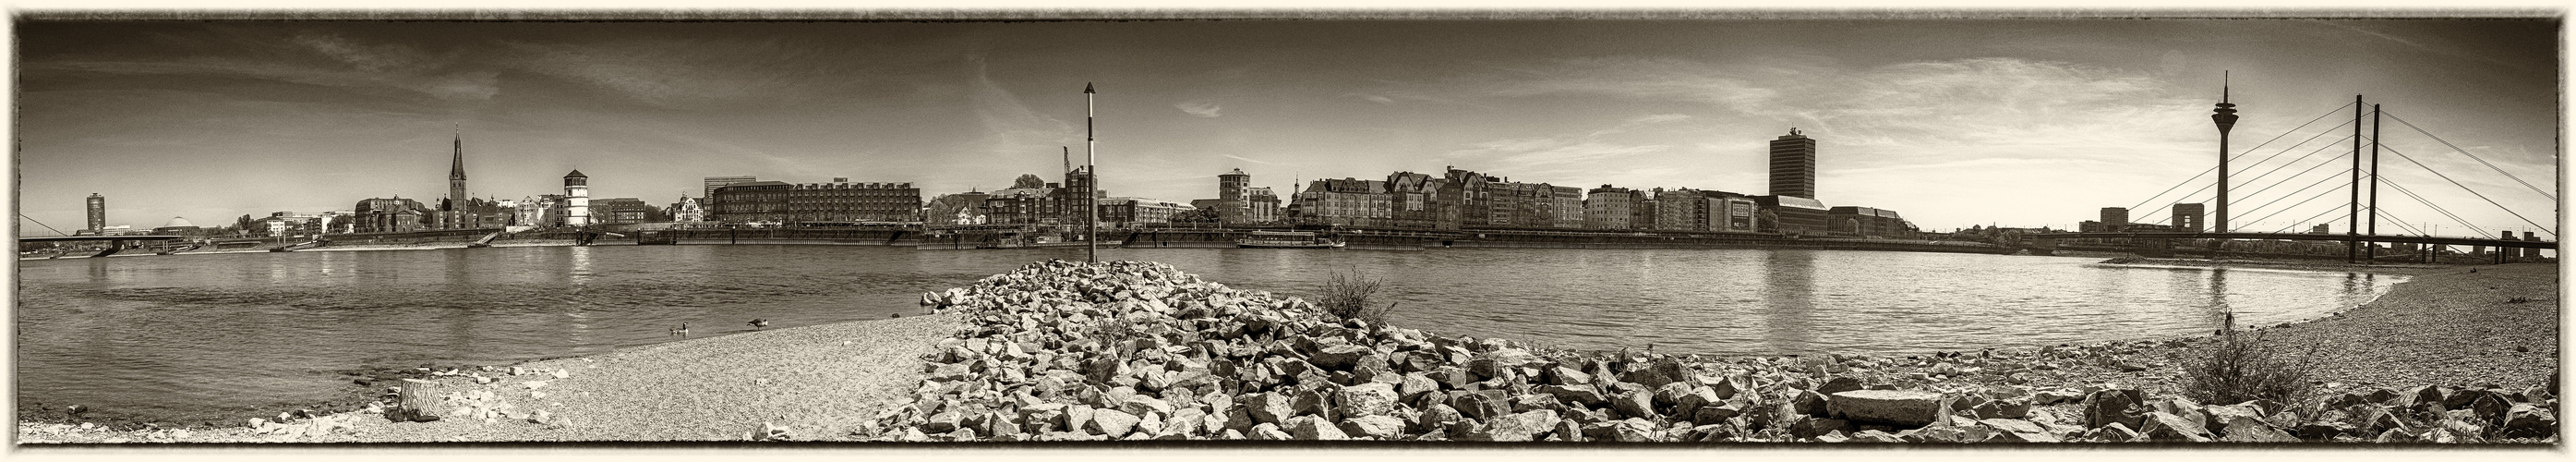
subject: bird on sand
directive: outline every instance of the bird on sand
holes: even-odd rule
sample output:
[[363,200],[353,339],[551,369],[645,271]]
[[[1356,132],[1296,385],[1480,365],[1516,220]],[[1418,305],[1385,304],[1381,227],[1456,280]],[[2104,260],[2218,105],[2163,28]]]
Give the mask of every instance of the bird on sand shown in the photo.
[[764,328],[771,323],[764,318],[757,318],[746,323],[757,329]]
[[670,329],[669,332],[672,335],[687,335],[689,330],[688,328],[688,324],[685,322],[678,327]]

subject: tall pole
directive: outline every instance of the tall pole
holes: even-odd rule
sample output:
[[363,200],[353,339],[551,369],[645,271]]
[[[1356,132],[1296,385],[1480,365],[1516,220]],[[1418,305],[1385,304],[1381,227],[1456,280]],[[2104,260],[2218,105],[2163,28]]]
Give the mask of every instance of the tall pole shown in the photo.
[[1091,83],[1087,82],[1084,92],[1086,99],[1086,165],[1084,169],[1085,183],[1083,200],[1088,233],[1086,240],[1088,243],[1087,260],[1092,263],[1097,263],[1097,212],[1094,197],[1098,178],[1096,174],[1096,135],[1095,131],[1096,105],[1096,91]]
[[[2218,233],[2228,232],[2229,177],[2231,173],[2229,167],[2229,133],[2239,116],[2235,115],[2237,111],[2229,99],[2229,85],[2223,79],[2222,92],[2222,102],[2216,104],[2212,118],[2220,134],[2219,158],[2215,221],[2212,231]],[[2224,246],[2224,240],[2213,240],[2212,260],[2216,260]]]
[[2354,107],[2354,115],[2352,143],[2352,157],[2351,182],[2349,190],[2347,235],[2355,238],[2347,241],[2347,263],[2356,262],[2359,255],[2359,215],[2361,180],[2361,133],[2364,111],[2362,95],[2356,95]]
[[[2378,215],[2376,205],[2377,192],[2380,178],[2377,174],[2379,167],[2378,157],[2380,144],[2379,136],[2380,108],[2378,104],[2372,104],[2372,123],[2369,200],[2368,209],[2368,234],[2376,235],[2376,219]],[[2365,253],[2366,260],[2375,260],[2376,244],[2368,247]]]

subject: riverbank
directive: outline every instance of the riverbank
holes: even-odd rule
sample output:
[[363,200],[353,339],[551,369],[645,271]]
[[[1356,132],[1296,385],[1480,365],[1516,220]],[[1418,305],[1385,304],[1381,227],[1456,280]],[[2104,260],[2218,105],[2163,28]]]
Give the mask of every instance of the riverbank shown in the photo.
[[[2140,431],[2189,440],[2182,426],[2109,429],[2087,414],[2104,390],[2134,389],[2143,408],[2181,391],[2182,366],[2209,337],[1900,357],[1685,357],[1535,349],[1498,339],[1447,338],[1418,331],[1330,321],[1299,300],[1229,289],[1163,268],[1104,274],[1037,265],[932,298],[953,314],[783,329],[676,342],[595,357],[538,361],[484,385],[464,376],[437,379],[458,389],[494,392],[486,409],[512,404],[495,418],[397,424],[365,411],[293,422],[265,432],[244,428],[111,432],[21,421],[20,442],[306,442],[743,440],[756,436],[806,440],[1046,439],[1296,437],[1375,432],[1383,439],[1551,438],[1626,441],[1922,441],[1971,437],[1855,413],[1847,388],[1928,393],[1987,421],[1963,424],[1988,438],[2125,442]],[[2352,354],[2323,358],[2316,376],[2329,396],[2384,387],[2415,397],[2414,385],[2453,384],[2449,396],[2489,396],[2457,385],[2493,384],[2516,393],[2551,382],[2557,362],[2555,266],[2504,265],[2418,276],[2369,305],[2318,321],[2270,329],[2263,335],[2314,336]],[[2323,411],[2255,406],[2264,419],[2290,414],[2275,430],[2286,436],[2329,416]],[[2387,433],[2373,422],[2313,440],[2368,440]],[[2211,416],[2232,410],[2198,408],[2204,437],[2224,438]],[[2531,346],[2462,341],[2469,339],[2548,339]],[[2536,407],[2554,414],[2556,400],[2524,398]],[[1376,403],[1380,387],[1395,395],[1381,412]],[[2380,338],[2402,339],[2372,351],[2363,343]],[[1100,420],[1111,409],[1131,417]],[[1075,405],[1093,414],[1077,423]],[[1159,334],[1139,344],[1135,331]],[[1334,345],[1369,346],[1370,354]]]
[[2226,260],[2147,258],[2131,256],[2122,256],[2099,262],[2105,264],[2144,266],[2179,266],[2225,268],[2251,268],[2314,271],[2338,271],[2409,275],[2435,273],[2479,267],[2486,267],[2490,265],[2460,265],[2405,263],[2356,264],[2330,261],[2304,260],[2260,260],[2232,259]]

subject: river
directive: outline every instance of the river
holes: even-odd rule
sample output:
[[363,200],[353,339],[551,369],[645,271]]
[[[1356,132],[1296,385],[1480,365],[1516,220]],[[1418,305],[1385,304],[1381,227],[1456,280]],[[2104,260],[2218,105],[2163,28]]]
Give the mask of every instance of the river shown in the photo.
[[[349,370],[425,365],[502,364],[538,358],[593,354],[675,340],[668,329],[688,322],[695,337],[746,332],[753,317],[772,320],[770,329],[918,314],[917,294],[954,287],[1037,260],[1081,258],[1081,249],[918,251],[903,247],[710,245],[696,246],[515,247],[472,249],[215,254],[20,261],[16,402],[22,407],[80,404],[96,409],[89,418],[176,422],[232,422],[350,393]],[[2180,336],[2209,332],[2232,310],[2246,326],[2308,319],[2366,302],[2403,277],[2356,273],[2099,265],[2089,258],[1853,251],[1461,249],[1408,252],[1233,249],[1103,249],[1101,258],[1161,261],[1227,286],[1310,297],[1332,273],[1354,271],[1384,280],[1393,323],[1452,335],[1501,336],[1553,347],[1603,349],[1656,347],[1658,352],[1719,354],[1902,353]]]

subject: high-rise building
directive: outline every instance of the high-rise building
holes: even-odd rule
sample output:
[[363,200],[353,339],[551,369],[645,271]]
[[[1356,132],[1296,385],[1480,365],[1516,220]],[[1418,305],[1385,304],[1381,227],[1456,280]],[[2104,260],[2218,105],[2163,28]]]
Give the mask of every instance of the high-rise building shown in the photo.
[[2105,207],[2100,209],[2100,225],[2104,231],[2117,232],[2125,229],[2129,222],[2129,210],[2124,207]]
[[758,181],[755,176],[711,176],[704,178],[704,193],[701,197],[712,199],[717,197],[716,190],[722,187],[735,184],[748,183]]
[[2171,223],[2175,232],[2203,232],[2205,228],[2204,204],[2198,203],[2176,203],[2171,206],[2172,216]]
[[576,227],[591,225],[591,218],[589,212],[589,201],[586,175],[575,170],[564,177],[566,195],[564,225]]
[[1771,141],[1769,145],[1770,153],[1769,195],[1786,196],[1814,199],[1816,195],[1815,177],[1816,141],[1801,134],[1799,130],[1792,128],[1790,133]]
[[87,229],[93,234],[101,234],[106,227],[105,218],[105,201],[102,195],[94,193],[86,198],[87,218]]
[[1237,168],[1219,176],[1218,213],[1220,223],[1235,224],[1249,221],[1246,190],[1249,186],[1250,176]]

